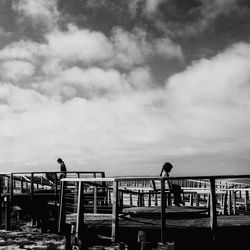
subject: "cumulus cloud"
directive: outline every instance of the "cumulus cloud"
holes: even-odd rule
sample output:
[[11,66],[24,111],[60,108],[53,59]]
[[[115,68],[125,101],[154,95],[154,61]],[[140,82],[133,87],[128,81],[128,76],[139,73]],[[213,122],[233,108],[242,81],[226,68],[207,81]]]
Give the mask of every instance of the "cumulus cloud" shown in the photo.
[[59,18],[59,13],[57,9],[57,1],[55,0],[38,0],[34,1],[30,0],[18,0],[13,2],[13,8],[16,12],[20,13],[21,17],[24,16],[28,18],[32,21],[33,26],[41,25],[45,27],[50,29],[54,28],[57,24],[58,16]]
[[0,108],[1,126],[0,124],[1,146],[6,154],[11,154],[6,145],[17,155],[7,163],[14,165],[17,160],[27,165],[30,161],[37,167],[40,161],[55,159],[59,153],[67,159],[75,166],[79,166],[83,163],[91,167],[101,161],[103,166],[109,166],[108,170],[114,173],[118,173],[117,165],[124,167],[137,162],[150,168],[150,164],[157,164],[168,157],[177,157],[213,154],[223,154],[235,152],[243,152],[249,148],[249,142],[244,138],[249,138],[250,88],[249,82],[250,48],[249,44],[240,43],[210,59],[206,59],[195,62],[184,71],[171,77],[167,80],[165,88],[149,88],[145,86],[152,81],[149,68],[136,68],[127,76],[123,78],[115,71],[106,71],[96,68],[83,70],[75,67],[61,73],[58,77],[58,83],[62,81],[67,87],[82,88],[88,93],[87,87],[94,92],[98,92],[100,88],[115,89],[116,84],[121,80],[133,87],[126,91],[122,90],[110,98],[96,96],[90,99],[75,96],[63,102],[54,95],[49,98],[33,90],[26,90],[8,85],[1,85]]
[[141,68],[136,68],[130,72],[129,76],[128,77],[128,82],[136,89],[147,89],[154,86],[154,81],[153,75],[150,69],[143,67],[145,68],[139,67]]
[[101,61],[102,62],[111,58],[113,54],[113,49],[112,45],[106,36],[100,32],[90,31],[86,29],[79,29],[73,25],[69,26],[69,30],[64,32],[57,30],[48,34],[47,39],[48,50],[52,53],[52,56],[66,60],[70,61],[71,60],[75,61],[78,60],[85,62],[88,64],[92,64],[96,62]]
[[[208,152],[210,149],[213,153],[221,151],[237,151],[246,150],[249,144],[245,142],[244,138],[249,138],[250,134],[246,124],[249,124],[250,103],[249,100],[250,95],[249,74],[249,58],[250,48],[249,44],[239,43],[209,60],[205,59],[196,62],[185,71],[171,77],[166,84],[166,91],[170,93],[169,100],[169,104],[173,110],[177,111],[173,116],[176,124],[181,124],[182,129],[193,141],[191,145],[195,145],[195,142],[203,144],[198,146]],[[209,145],[214,145],[209,149]]]
[[14,61],[7,61],[1,64],[0,68],[0,72],[4,79],[7,80],[7,79],[16,81],[26,79],[30,77],[34,74],[35,68],[31,63],[24,61],[17,61],[12,60]]
[[72,96],[72,93],[77,93],[77,96],[80,96],[86,98],[100,97],[104,95],[118,93],[126,89],[125,80],[122,74],[115,70],[105,70],[100,68],[94,67],[86,69],[82,69],[78,67],[73,67],[57,73],[59,75],[49,82],[45,82],[37,86],[38,90],[40,88],[49,94],[56,93],[58,94],[63,93],[70,97]]
[[174,58],[183,59],[183,54],[180,45],[176,44],[168,38],[150,41],[147,37],[146,32],[140,29],[136,29],[131,32],[127,32],[120,28],[115,28],[110,39],[100,32],[96,32],[83,29],[79,29],[75,26],[70,25],[68,31],[63,32],[58,30],[50,33],[47,36],[48,51],[55,57],[70,61],[82,61],[88,65],[92,65],[96,63],[103,63],[107,66],[116,66],[124,68],[130,68],[135,65],[139,65],[145,62],[148,58],[156,53],[160,56],[170,59]]

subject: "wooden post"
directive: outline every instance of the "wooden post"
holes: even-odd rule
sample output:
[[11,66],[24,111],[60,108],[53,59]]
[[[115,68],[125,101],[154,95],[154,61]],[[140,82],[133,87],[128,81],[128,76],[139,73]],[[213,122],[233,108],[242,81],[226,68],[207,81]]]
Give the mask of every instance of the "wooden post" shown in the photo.
[[64,229],[65,222],[66,218],[65,209],[65,188],[66,184],[63,180],[63,182],[61,182],[61,186],[60,203],[59,217],[58,226],[58,231],[59,233],[63,233]]
[[236,191],[232,191],[233,193],[233,214],[236,215]]
[[58,201],[58,183],[57,174],[56,172],[54,173],[55,179],[55,192],[54,203],[55,213],[54,217],[56,222],[58,221],[58,209],[57,205]]
[[20,192],[23,193],[24,191],[23,180],[23,176],[21,176],[21,185],[20,183],[21,187],[20,188]]
[[141,199],[140,190],[138,190],[137,206],[140,207],[141,207]]
[[227,215],[227,201],[228,191],[226,191],[224,195],[223,193],[223,215]]
[[155,192],[155,200],[154,204],[155,202],[155,206],[158,206],[158,195],[156,190]]
[[112,215],[112,226],[111,239],[112,243],[115,243],[117,241],[117,237],[118,221],[118,181],[114,181],[113,184],[113,198]]
[[129,192],[130,200],[130,206],[133,206],[133,196],[132,191]]
[[94,199],[93,202],[93,212],[96,213],[97,213],[97,188],[98,187],[94,186],[94,190],[92,191],[94,191],[93,198]]
[[248,211],[248,205],[247,207],[249,197],[249,193],[246,189],[245,194],[245,201],[244,199],[245,203],[245,211]]
[[13,193],[13,175],[11,172],[9,182],[9,202],[12,203],[14,191]]
[[165,223],[166,217],[165,211],[166,207],[166,202],[165,185],[165,179],[161,179],[161,243],[165,243],[166,239],[165,232],[166,234],[166,227]]
[[231,215],[232,213],[232,193],[229,189],[228,194],[229,194],[228,201],[228,214]]
[[6,199],[5,203],[6,201],[5,212],[5,228],[6,230],[10,230],[11,228],[11,220],[10,216],[11,212],[10,197],[8,194],[5,198]]
[[198,198],[200,198],[200,194],[198,193],[196,193],[196,200],[195,204],[196,202],[196,207],[199,207],[199,203],[200,199]]
[[142,208],[145,204],[144,195],[144,191],[142,189],[141,196],[141,206]]
[[54,175],[55,181],[55,201],[54,199],[55,203],[56,204],[57,204],[58,194],[58,183],[57,174],[55,171]]
[[2,223],[2,205],[3,201],[2,196],[3,191],[2,187],[3,183],[3,179],[1,178],[3,178],[0,174],[0,226]]
[[30,182],[31,180],[30,192],[30,196],[31,204],[33,202],[34,190],[34,173],[31,173],[31,177]]
[[149,189],[148,198],[148,205],[150,208],[151,204],[151,191]]
[[[207,206],[209,210],[211,205],[211,195],[209,194],[207,194]],[[210,209],[209,211],[210,214]]]
[[215,184],[215,180],[214,178],[210,178],[210,193],[211,191],[210,200],[210,226],[212,233],[212,238],[213,242],[215,241],[216,237],[217,222],[216,205],[216,195]]
[[78,193],[77,209],[77,213],[76,230],[76,237],[79,238],[81,237],[84,221],[84,184],[83,182],[79,182]]
[[190,199],[190,206],[193,206],[194,201],[193,203],[194,200],[193,197],[193,193],[190,193],[189,197]]
[[30,187],[30,199],[31,207],[32,221],[32,225],[34,226],[36,222],[35,220],[34,205],[33,203],[34,199],[34,173],[31,173],[31,177],[30,182],[31,182]]

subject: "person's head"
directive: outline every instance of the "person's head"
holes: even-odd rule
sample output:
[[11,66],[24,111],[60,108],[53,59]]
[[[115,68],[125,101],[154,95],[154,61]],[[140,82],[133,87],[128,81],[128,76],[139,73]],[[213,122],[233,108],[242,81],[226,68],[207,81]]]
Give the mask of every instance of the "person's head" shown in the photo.
[[167,162],[165,163],[164,163],[162,168],[163,168],[164,171],[168,173],[172,170],[173,166],[171,163]]
[[58,158],[57,161],[59,164],[64,162],[63,161],[61,158],[60,158]]

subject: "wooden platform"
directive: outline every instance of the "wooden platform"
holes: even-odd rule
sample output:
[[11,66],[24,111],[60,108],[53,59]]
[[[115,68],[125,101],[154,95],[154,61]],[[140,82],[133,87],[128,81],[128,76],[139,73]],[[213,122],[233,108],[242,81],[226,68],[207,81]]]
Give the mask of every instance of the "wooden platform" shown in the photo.
[[[149,229],[153,230],[157,230],[161,228],[161,223],[160,219],[155,218],[137,217],[132,217],[123,215],[119,215],[119,228],[135,228],[139,230]],[[179,229],[205,228],[209,228],[209,217],[202,217],[200,218],[190,218],[186,219],[182,218],[170,218],[166,219],[166,228]],[[242,215],[235,215],[231,216],[218,216],[217,219],[218,224],[218,228],[239,228],[246,227],[250,229],[250,216]],[[85,226],[91,228],[110,228],[112,224],[112,215],[108,214],[85,214],[84,221]],[[76,214],[68,214],[66,221],[68,223],[75,223],[76,219]]]
[[[208,209],[204,207],[184,207],[168,206],[165,210],[166,218],[186,218],[203,217],[208,216]],[[123,209],[123,213],[132,217],[141,217],[152,218],[156,218],[161,216],[161,207],[159,206],[155,206],[153,207],[132,207]]]

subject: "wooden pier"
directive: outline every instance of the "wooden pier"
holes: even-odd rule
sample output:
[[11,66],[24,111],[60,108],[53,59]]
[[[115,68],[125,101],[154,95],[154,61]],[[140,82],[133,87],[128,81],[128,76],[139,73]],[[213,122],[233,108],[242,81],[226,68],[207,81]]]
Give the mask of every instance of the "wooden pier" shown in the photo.
[[[60,177],[61,172],[17,172],[19,173],[0,174],[0,225],[4,224],[4,228],[8,230],[12,228],[12,221],[18,219],[23,215],[29,216],[32,220],[32,223],[41,227],[43,231],[52,230],[56,232],[57,230],[60,193],[61,189]],[[80,171],[76,172],[68,172],[67,174],[69,178],[78,178],[83,177],[88,178],[105,177],[105,173],[98,171],[94,172],[90,171]]]
[[[59,180],[60,172],[50,172],[44,173],[36,172],[0,174],[1,188],[1,222],[7,230],[13,228],[13,219],[21,219],[24,214],[29,216],[35,226],[41,227],[43,232],[58,232],[64,235],[66,240],[65,249],[93,249],[94,244],[113,245],[113,249],[145,249],[173,249],[177,250],[192,249],[238,249],[247,241],[250,230],[250,206],[249,195],[250,187],[240,181],[244,179],[250,179],[250,175],[232,176],[170,177],[166,178],[152,177],[106,178],[104,172],[67,172],[67,178]],[[179,207],[173,206],[173,195],[166,184],[168,180],[181,186],[183,191],[182,196],[185,206]],[[238,179],[233,182],[229,179]]]
[[[157,249],[157,244],[161,244],[161,249],[169,249],[163,247],[169,242],[174,242],[175,249],[234,249],[248,240],[247,235],[250,231],[250,217],[247,212],[248,196],[249,189],[247,185],[233,184],[224,180],[234,178],[250,178],[250,176],[198,176],[200,177],[136,178],[108,178],[86,179],[82,178],[74,179],[67,178],[62,180],[62,186],[59,223],[59,231],[66,234],[66,239],[75,238],[74,242],[80,248],[84,249],[95,243],[109,240],[114,244],[126,245],[128,249]],[[167,179],[178,182],[192,179],[198,183],[198,187],[183,187],[183,197],[185,201],[185,207],[173,207],[172,195],[165,185]],[[87,193],[91,187],[93,191],[92,196]],[[202,245],[197,244],[197,239],[202,240]],[[160,185],[150,185],[153,181]]]

